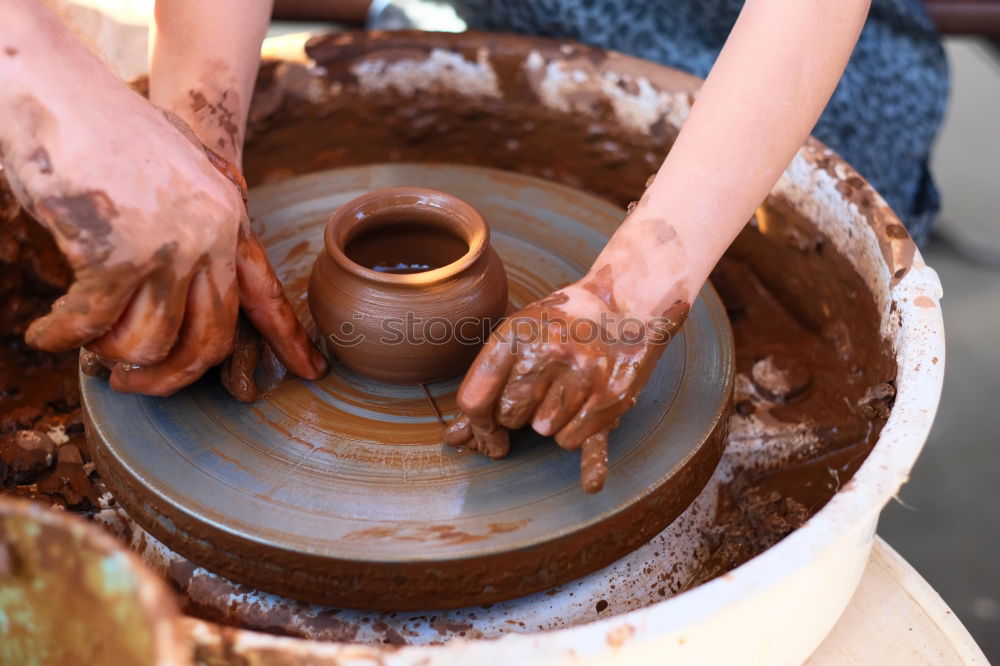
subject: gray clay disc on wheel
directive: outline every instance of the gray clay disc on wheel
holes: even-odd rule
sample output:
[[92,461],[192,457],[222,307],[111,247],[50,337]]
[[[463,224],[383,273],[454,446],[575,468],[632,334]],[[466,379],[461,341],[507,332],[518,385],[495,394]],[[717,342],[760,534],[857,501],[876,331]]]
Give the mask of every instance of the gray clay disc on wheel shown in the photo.
[[[607,482],[600,494],[584,494],[579,483],[579,452],[569,452],[527,429],[512,434],[512,454],[500,461],[443,446],[441,427],[420,388],[372,383],[339,365],[318,382],[288,380],[251,405],[235,401],[220,385],[215,372],[169,399],[116,394],[104,379],[82,376],[83,403],[98,466],[120,502],[145,529],[198,564],[263,590],[317,603],[390,610],[452,607],[493,602],[550,587],[598,569],[645,542],[675,518],[704,486],[721,456],[733,378],[732,341],[725,312],[714,290],[706,286],[639,399],[611,436]],[[450,165],[396,164],[323,171],[256,188],[250,195],[251,215],[299,316],[311,326],[304,293],[313,260],[322,247],[322,229],[332,211],[355,196],[377,188],[405,185],[435,188],[467,200],[486,217],[509,277],[511,304],[519,307],[581,277],[624,216],[621,209],[579,191],[536,178],[490,169]],[[457,379],[428,386],[445,418],[454,417]]]

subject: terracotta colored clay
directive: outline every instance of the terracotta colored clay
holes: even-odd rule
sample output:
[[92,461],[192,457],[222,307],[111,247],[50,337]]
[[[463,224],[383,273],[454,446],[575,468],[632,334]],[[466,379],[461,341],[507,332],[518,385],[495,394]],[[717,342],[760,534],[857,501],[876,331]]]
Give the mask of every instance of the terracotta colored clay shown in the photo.
[[401,384],[434,382],[461,374],[471,362],[491,330],[504,317],[507,307],[507,279],[502,263],[490,244],[490,232],[485,220],[472,206],[453,196],[424,188],[402,187],[374,191],[350,201],[335,212],[328,223],[324,235],[325,250],[318,255],[310,278],[308,299],[311,313],[330,350],[352,370],[378,381]]

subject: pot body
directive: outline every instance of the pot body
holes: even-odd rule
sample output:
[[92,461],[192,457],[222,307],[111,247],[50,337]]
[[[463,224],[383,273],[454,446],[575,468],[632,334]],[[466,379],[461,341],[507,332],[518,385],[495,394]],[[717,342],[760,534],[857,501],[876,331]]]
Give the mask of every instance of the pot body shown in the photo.
[[[416,188],[392,188],[359,197],[334,213],[325,233],[325,249],[317,258],[310,277],[308,300],[313,318],[326,343],[328,350],[355,372],[385,383],[406,384],[440,381],[461,374],[469,366],[491,330],[507,312],[507,278],[500,258],[489,244],[489,233],[484,220],[468,204],[442,193]],[[410,220],[406,224],[427,224],[455,234],[467,242],[469,250],[462,258],[442,267],[423,272],[402,274],[380,273],[353,262],[343,250],[360,233],[379,233],[386,220]]]

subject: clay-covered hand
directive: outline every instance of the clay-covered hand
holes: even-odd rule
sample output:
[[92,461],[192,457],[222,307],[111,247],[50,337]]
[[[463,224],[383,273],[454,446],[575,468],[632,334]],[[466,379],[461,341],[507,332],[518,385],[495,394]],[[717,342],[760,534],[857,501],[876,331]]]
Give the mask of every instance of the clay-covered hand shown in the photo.
[[607,442],[610,431],[617,427],[621,416],[635,404],[636,396],[649,377],[667,343],[687,315],[688,305],[678,300],[659,317],[641,318],[622,313],[599,279],[585,279],[515,313],[498,327],[467,373],[457,396],[462,415],[448,427],[444,441],[451,445],[471,448],[496,459],[506,456],[509,450],[509,430],[529,425],[542,436],[554,436],[557,443],[567,450],[581,449],[581,482],[586,492],[597,492],[603,487],[607,466]]
[[96,117],[85,106],[72,131],[54,120],[66,116],[31,98],[23,102],[38,120],[34,134],[6,153],[4,165],[23,203],[52,233],[76,274],[69,292],[55,303],[50,314],[34,321],[25,334],[30,345],[49,351],[63,351],[82,346],[112,362],[111,384],[116,390],[166,396],[199,378],[207,369],[223,360],[233,348],[239,308],[272,346],[276,356],[295,374],[314,379],[326,370],[325,360],[312,346],[285,297],[262,246],[250,227],[240,189],[181,124],[123,87],[105,92],[119,103],[101,106],[102,115],[115,108],[114,118]]

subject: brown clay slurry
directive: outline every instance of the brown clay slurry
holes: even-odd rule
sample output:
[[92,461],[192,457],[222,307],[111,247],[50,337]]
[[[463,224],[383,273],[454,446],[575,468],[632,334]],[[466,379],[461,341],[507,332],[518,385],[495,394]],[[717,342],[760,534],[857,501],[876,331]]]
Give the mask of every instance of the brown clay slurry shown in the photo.
[[71,352],[56,355],[33,351],[16,339],[5,338],[0,349],[0,475],[0,494],[28,498],[74,511],[89,512],[99,509],[101,495],[107,492],[89,464],[90,456],[79,408],[79,394],[76,375],[77,353]]
[[[396,399],[390,404],[384,403],[368,392],[361,390],[347,377],[335,370],[314,384],[311,390],[300,382],[287,382],[267,393],[265,399],[281,413],[292,416],[300,422],[321,431],[336,423],[336,431],[346,437],[364,441],[371,440],[394,446],[433,446],[441,442],[442,427],[434,408],[424,395],[411,399]],[[434,404],[441,413],[452,413],[456,410],[454,391],[434,396]],[[404,427],[392,419],[399,414],[404,414],[415,420]],[[321,395],[330,395],[334,401],[346,404],[350,409],[342,409],[317,396],[317,392]],[[353,458],[367,455],[361,450],[352,450],[349,455]],[[258,411],[257,416],[266,424],[263,414]]]
[[119,217],[119,210],[104,191],[89,191],[77,195],[55,196],[44,197],[36,203],[38,214],[68,240],[79,242],[83,247],[84,254],[90,262],[99,263],[106,259],[111,249],[107,241],[112,232],[112,220]]
[[232,352],[223,363],[220,369],[220,378],[223,384],[232,396],[243,402],[250,402],[256,399],[258,392],[254,377],[254,372],[258,365],[261,355],[263,342],[259,334],[242,312],[238,318],[236,338]]
[[214,124],[224,136],[217,137],[215,149],[225,151],[238,151],[240,143],[239,138],[239,128],[235,120],[235,113],[239,105],[229,100],[230,95],[237,96],[233,89],[225,89],[221,91],[215,103],[211,103],[202,91],[189,90],[191,112],[197,116],[202,116],[202,124]]
[[765,203],[766,225],[752,225],[743,232],[713,272],[712,280],[726,305],[734,335],[737,373],[749,379],[750,394],[736,394],[735,424],[744,419],[772,419],[789,427],[801,425],[817,443],[772,466],[736,468],[733,480],[719,488],[716,521],[708,530],[710,553],[689,587],[723,574],[765,550],[805,522],[849,481],[875,444],[891,408],[895,389],[885,380],[895,376],[895,364],[879,336],[878,313],[864,283],[845,258],[825,246],[825,240],[782,201]]
[[[76,351],[53,354],[32,350],[23,341],[24,332],[30,322],[47,311],[52,300],[72,282],[72,273],[49,233],[20,210],[0,174],[0,299],[6,304],[0,316],[0,495],[19,496],[77,511],[95,511],[105,489],[88,464],[90,457],[80,410]],[[60,457],[60,449],[73,447]]]
[[399,274],[419,273],[447,266],[462,257],[469,249],[466,242],[452,233],[431,227],[400,223],[361,233],[349,241],[344,251],[348,258],[361,266],[380,272]]
[[483,534],[473,534],[459,530],[451,525],[439,525],[416,527],[408,525],[393,525],[379,526],[348,534],[344,536],[344,540],[361,540],[382,539],[423,543],[445,543],[454,544],[479,542],[489,538],[493,534],[513,532],[527,525],[532,519],[526,518],[516,522],[502,523],[488,523]]

